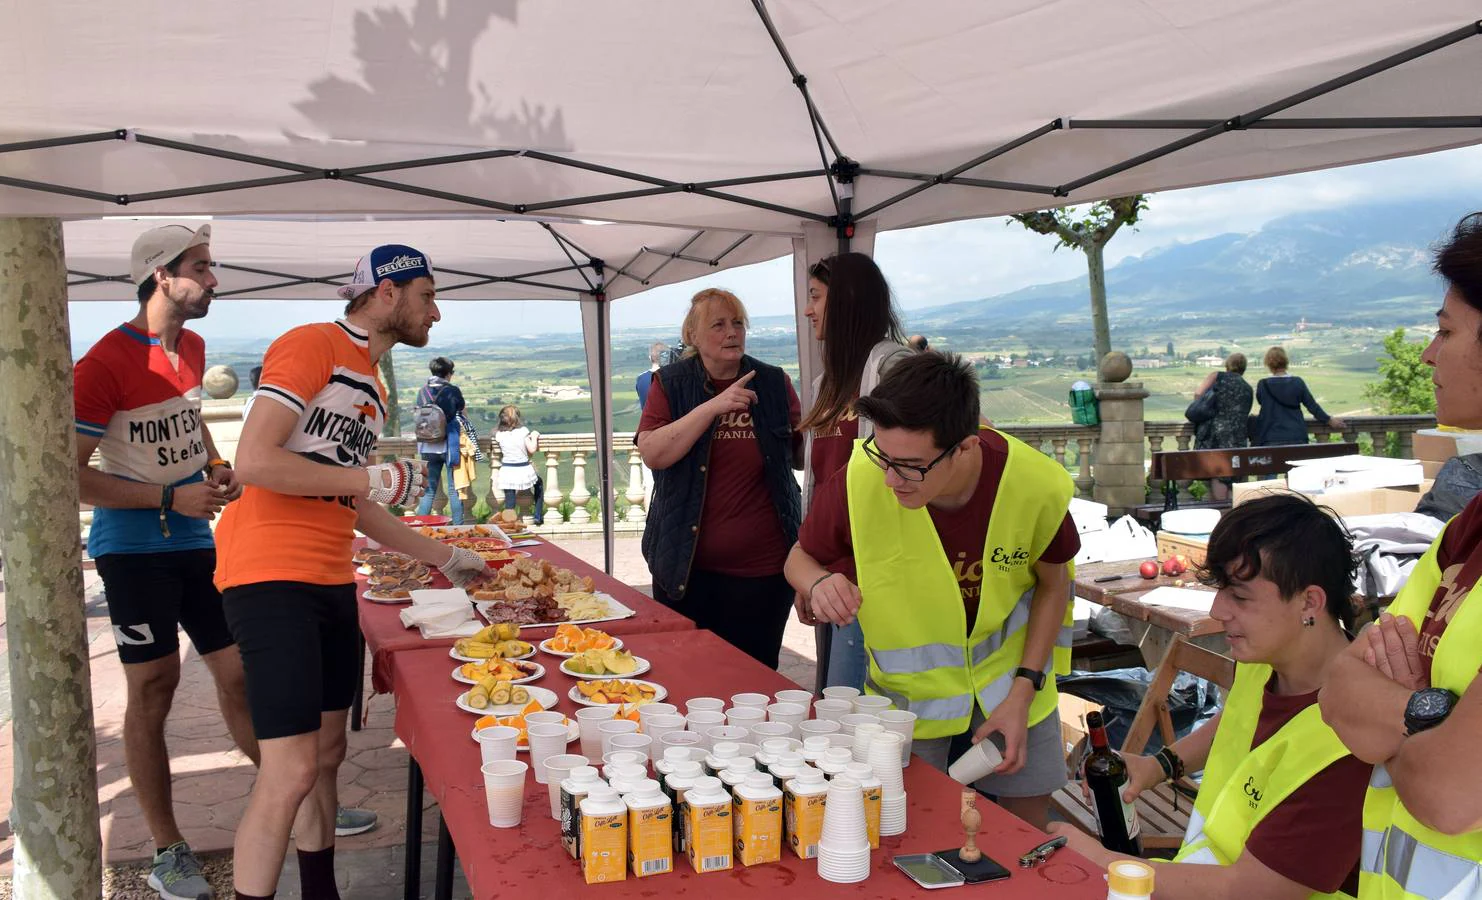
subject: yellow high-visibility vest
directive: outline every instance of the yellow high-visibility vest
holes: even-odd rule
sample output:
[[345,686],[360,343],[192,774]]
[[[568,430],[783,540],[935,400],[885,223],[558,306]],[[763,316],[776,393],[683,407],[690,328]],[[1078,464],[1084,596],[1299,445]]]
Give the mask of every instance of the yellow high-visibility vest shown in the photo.
[[[883,471],[857,445],[846,470],[849,517],[862,606],[859,615],[869,659],[866,692],[890,697],[898,708],[917,713],[914,736],[919,739],[956,736],[968,729],[975,701],[986,716],[1008,696],[1016,668],[1021,665],[1033,592],[1038,582],[1033,566],[1054,538],[1066,514],[1074,488],[1070,476],[1058,463],[1013,437],[1003,435],[1009,453],[991,514],[984,549],[981,591],[976,622],[970,630],[957,579],[926,508],[905,509],[885,484]],[[1055,676],[1069,671],[1073,624],[1070,591],[1045,684],[1032,701],[1027,723],[1034,725],[1057,711]]]
[[[1450,836],[1421,824],[1404,806],[1383,764],[1375,768],[1364,806],[1364,839],[1361,857],[1360,896],[1363,900],[1397,900],[1482,898],[1482,829]],[[1460,696],[1469,688],[1482,662],[1482,584],[1477,585],[1461,600],[1436,649],[1431,672],[1431,685],[1447,689]],[[1443,537],[1439,536],[1421,559],[1389,610],[1394,615],[1408,617],[1419,631],[1443,576],[1435,559]]]
[[[1241,663],[1237,664],[1235,681],[1223,709],[1183,844],[1172,862],[1220,865],[1229,865],[1240,858],[1249,837],[1259,823],[1287,797],[1348,752],[1335,733],[1323,721],[1316,703],[1301,711],[1254,750],[1251,746],[1262,706],[1263,693],[1273,671],[1269,665]],[[1314,892],[1312,898],[1349,896]]]

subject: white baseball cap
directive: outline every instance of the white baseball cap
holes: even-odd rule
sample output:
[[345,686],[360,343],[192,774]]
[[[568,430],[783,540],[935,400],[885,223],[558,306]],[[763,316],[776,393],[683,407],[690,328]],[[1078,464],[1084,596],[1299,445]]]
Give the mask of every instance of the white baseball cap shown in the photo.
[[151,229],[141,234],[134,242],[131,255],[131,279],[137,287],[154,274],[156,268],[167,264],[191,248],[200,245],[210,245],[211,224],[205,224],[195,231],[184,225],[166,225]]

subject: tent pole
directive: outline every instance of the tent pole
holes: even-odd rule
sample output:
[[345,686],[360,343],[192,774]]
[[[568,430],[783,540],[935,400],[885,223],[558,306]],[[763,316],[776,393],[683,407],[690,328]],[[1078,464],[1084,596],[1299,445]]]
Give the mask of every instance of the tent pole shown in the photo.
[[583,299],[583,323],[593,407],[599,505],[603,532],[604,572],[613,575],[615,559],[615,497],[612,479],[613,440],[611,395],[612,391],[611,364],[610,305],[603,289],[604,262],[594,258],[593,264],[597,279],[597,290]]
[[103,878],[96,772],[96,752],[77,512],[79,505],[75,433],[68,412],[74,405],[62,228],[58,218],[0,218],[0,435],[0,551],[5,561],[5,600],[14,751],[11,824],[15,836],[14,887],[18,897],[97,898]]

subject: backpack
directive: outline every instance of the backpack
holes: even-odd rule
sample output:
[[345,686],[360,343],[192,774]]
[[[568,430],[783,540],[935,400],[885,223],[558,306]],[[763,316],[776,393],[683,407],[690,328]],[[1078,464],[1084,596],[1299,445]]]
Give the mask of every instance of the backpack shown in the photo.
[[434,401],[434,396],[430,388],[424,387],[418,397],[418,402],[413,411],[413,428],[416,439],[423,443],[434,443],[447,441],[447,421],[445,412]]

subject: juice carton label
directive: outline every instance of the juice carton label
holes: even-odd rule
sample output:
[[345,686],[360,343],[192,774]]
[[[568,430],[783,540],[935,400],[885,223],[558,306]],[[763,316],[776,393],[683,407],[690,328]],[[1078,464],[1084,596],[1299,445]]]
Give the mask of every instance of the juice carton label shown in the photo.
[[690,826],[688,812],[688,806],[682,798],[676,800],[674,805],[673,828],[673,847],[675,856],[687,856],[687,848],[689,844],[689,830]]
[[789,791],[784,797],[784,812],[787,843],[800,858],[807,859],[816,858],[817,846],[821,836],[821,829],[826,802],[826,794],[811,796],[799,796]]
[[582,865],[585,882],[591,884],[626,880],[627,865],[627,817],[625,812],[592,816],[583,816],[581,821]]
[[865,789],[863,793],[867,835],[869,842],[869,846],[873,849],[879,849],[882,787],[871,787]]
[[563,847],[572,858],[578,860],[582,859],[580,850],[581,840],[580,813],[579,804],[586,794],[582,793],[573,794],[563,787],[560,792],[560,816],[561,838]]
[[629,811],[629,862],[632,873],[638,878],[671,872],[673,868],[673,823],[670,806],[647,809],[635,809]]
[[698,873],[726,870],[733,868],[732,845],[733,828],[730,802],[690,806],[687,812],[688,831],[687,856],[691,866]]
[[744,867],[780,861],[782,840],[782,816],[780,799],[750,800],[737,797],[733,803],[733,816],[735,823],[735,851],[737,859]]

